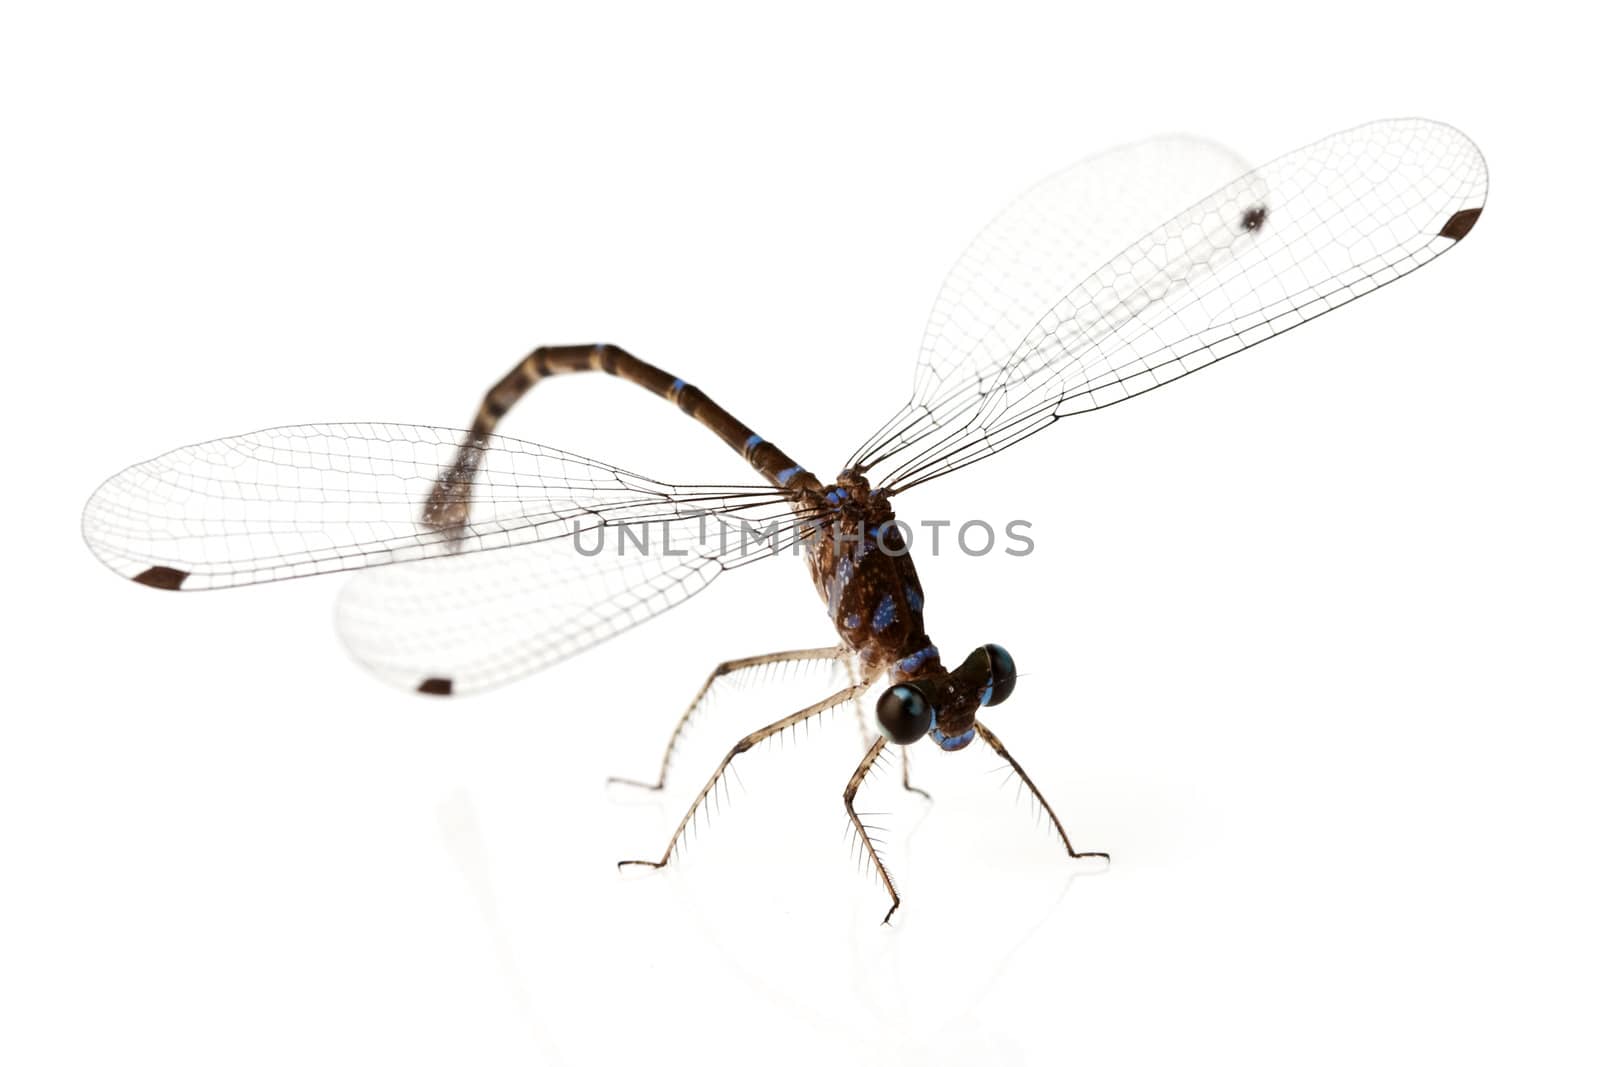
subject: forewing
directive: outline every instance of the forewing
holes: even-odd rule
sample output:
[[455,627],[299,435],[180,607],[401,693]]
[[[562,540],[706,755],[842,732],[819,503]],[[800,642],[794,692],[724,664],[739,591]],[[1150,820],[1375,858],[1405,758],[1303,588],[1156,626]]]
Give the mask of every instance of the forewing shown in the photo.
[[[211,589],[410,561],[464,555],[579,536],[586,532],[714,513],[757,517],[788,514],[787,497],[769,486],[674,486],[570,453],[505,437],[487,436],[461,445],[461,431],[401,424],[343,423],[281,427],[182,448],[129,468],[102,484],[85,507],[82,533],[97,557],[122,576],[165,589]],[[423,520],[430,495],[440,483],[450,487],[449,503],[460,522],[439,527]]]
[[1164,136],[1111,150],[1052,175],[1020,195],[978,234],[948,273],[927,321],[909,403],[852,457],[851,464],[870,465],[889,452],[938,430],[933,411],[945,423],[978,402],[980,385],[1003,373],[1019,342],[1050,308],[1106,261],[1161,223],[1248,170],[1243,160],[1219,144],[1186,136]]
[[977,402],[959,399],[930,413],[939,430],[886,453],[879,484],[899,491],[1009,447],[1062,418],[1116,403],[1176,379],[1283,332],[1403,276],[1449,249],[1471,229],[1487,197],[1487,168],[1471,140],[1448,125],[1414,119],[1382,121],[1336,134],[1236,179],[1116,255],[1063,297],[1021,338],[1007,364],[976,387]]

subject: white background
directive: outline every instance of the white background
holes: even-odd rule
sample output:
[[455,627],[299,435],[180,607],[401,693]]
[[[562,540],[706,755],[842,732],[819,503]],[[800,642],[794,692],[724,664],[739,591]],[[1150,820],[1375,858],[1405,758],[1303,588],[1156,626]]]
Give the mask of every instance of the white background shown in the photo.
[[[1502,11],[1387,4],[928,8],[652,9],[282,5],[9,5],[0,31],[6,475],[6,660],[0,776],[0,1058],[9,1063],[1594,1063],[1596,856],[1594,178],[1590,31],[1532,3]],[[838,797],[859,744],[845,717],[796,746],[750,755],[733,802],[667,876],[619,879],[612,860],[657,853],[688,792],[746,726],[797,708],[825,679],[750,691],[705,717],[665,802],[607,795],[605,775],[648,773],[675,715],[717,658],[829,641],[828,625],[797,563],[744,571],[668,617],[523,684],[451,704],[385,689],[344,658],[330,624],[337,578],[187,597],[115,582],[79,541],[78,509],[102,477],[173,446],[270,425],[332,418],[457,423],[524,350],[536,343],[613,340],[695,382],[811,467],[828,472],[903,399],[924,315],[946,266],[989,215],[1035,179],[1099,149],[1167,130],[1215,136],[1257,161],[1367,119],[1410,113],[1451,121],[1478,140],[1493,173],[1488,210],[1468,241],[1434,266],[1268,346],[902,498],[904,518],[963,512],[1033,520],[1040,550],[1028,559],[921,558],[931,633],[947,650],[1004,642],[1026,675],[993,722],[1086,846],[1115,854],[1109,872],[1077,878],[979,750],[915,761],[932,806],[875,788],[906,902],[893,928],[879,927],[882,891],[853,868]],[[738,460],[659,401],[602,379],[541,388],[507,431],[674,477],[739,478]]]

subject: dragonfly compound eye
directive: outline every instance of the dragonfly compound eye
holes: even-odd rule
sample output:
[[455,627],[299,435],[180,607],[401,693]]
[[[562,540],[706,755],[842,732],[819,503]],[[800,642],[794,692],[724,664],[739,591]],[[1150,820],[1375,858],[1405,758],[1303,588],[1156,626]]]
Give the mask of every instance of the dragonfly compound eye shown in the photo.
[[988,682],[980,695],[980,703],[985,706],[991,706],[1003,703],[1011,694],[1015,688],[1017,677],[1015,662],[1011,656],[1003,647],[996,644],[989,644],[983,647],[988,656],[990,665],[990,674]]
[[877,706],[877,716],[880,732],[891,741],[904,745],[912,743],[924,736],[933,724],[933,708],[918,688],[902,684],[891,687],[880,696]]

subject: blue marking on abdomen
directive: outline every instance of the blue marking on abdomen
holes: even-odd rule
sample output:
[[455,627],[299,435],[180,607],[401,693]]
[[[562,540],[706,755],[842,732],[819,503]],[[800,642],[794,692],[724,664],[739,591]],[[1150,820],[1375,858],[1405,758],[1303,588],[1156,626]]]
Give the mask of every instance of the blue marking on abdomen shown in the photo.
[[885,594],[875,610],[872,619],[872,627],[874,632],[881,633],[895,623],[897,616],[896,607],[892,596]]
[[800,466],[794,466],[778,473],[776,477],[779,485],[784,487],[797,475],[804,472],[804,468]]
[[745,443],[745,451],[748,453],[761,444],[763,440],[758,434],[751,434]]
[[825,499],[831,504],[836,505],[842,504],[844,497],[844,492],[840,489],[834,489],[827,494]]

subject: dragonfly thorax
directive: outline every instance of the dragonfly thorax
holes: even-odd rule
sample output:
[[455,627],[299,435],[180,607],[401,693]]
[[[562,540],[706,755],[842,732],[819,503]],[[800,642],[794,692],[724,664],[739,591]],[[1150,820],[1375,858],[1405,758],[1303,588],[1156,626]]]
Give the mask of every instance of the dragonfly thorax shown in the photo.
[[805,545],[814,583],[844,644],[855,654],[862,678],[870,680],[886,676],[890,685],[878,702],[879,729],[892,740],[905,745],[927,734],[946,751],[964,748],[973,738],[978,708],[1003,701],[1015,685],[1015,669],[1009,655],[996,644],[977,649],[955,670],[946,670],[924,627],[924,595],[905,537],[885,491],[875,490],[858,470],[843,471],[835,484],[802,493],[801,505],[813,523]]
[[806,552],[814,584],[844,645],[855,653],[865,678],[876,678],[905,661],[908,667],[937,668],[937,653],[927,638],[922,622],[923,594],[907,544],[886,494],[873,490],[861,474],[847,470],[836,484],[805,493],[796,506],[807,516]]

